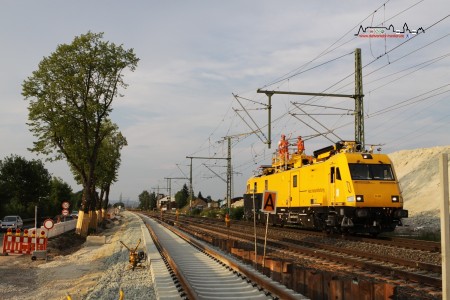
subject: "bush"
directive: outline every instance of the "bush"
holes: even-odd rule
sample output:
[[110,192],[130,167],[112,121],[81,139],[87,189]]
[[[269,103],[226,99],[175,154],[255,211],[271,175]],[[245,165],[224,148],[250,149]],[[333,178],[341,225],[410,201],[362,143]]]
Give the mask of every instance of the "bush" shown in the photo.
[[242,220],[244,215],[244,207],[239,207],[235,208],[231,208],[230,211],[230,219],[237,220]]
[[203,210],[200,214],[200,216],[210,218],[217,218],[218,213],[220,213],[220,211],[216,209],[207,209]]
[[200,213],[203,211],[201,209],[195,208],[193,209],[189,212],[189,215],[193,216],[197,216],[201,214]]

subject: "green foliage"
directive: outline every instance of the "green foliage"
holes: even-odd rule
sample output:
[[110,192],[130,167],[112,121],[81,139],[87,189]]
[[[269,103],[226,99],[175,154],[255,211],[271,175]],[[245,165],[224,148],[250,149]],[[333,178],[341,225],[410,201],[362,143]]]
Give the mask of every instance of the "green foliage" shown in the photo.
[[117,181],[117,175],[121,160],[121,149],[127,145],[127,141],[121,132],[117,131],[118,127],[114,124],[110,124],[111,131],[107,137],[102,141],[102,145],[99,152],[96,169],[97,186],[101,189],[101,195],[105,196],[103,203],[102,207],[106,208],[109,202],[109,192],[111,184]]
[[118,89],[126,87],[122,72],[127,67],[134,71],[138,61],[132,50],[126,50],[122,47],[102,40],[103,34],[89,33],[75,38],[71,44],[63,44],[58,46],[55,52],[48,57],[44,57],[36,71],[24,81],[22,94],[29,103],[29,117],[31,130],[38,139],[32,150],[46,154],[54,154],[53,159],[61,159],[67,156],[74,159],[73,163],[77,162],[76,157],[84,158],[98,153],[90,151],[84,155],[82,150],[90,150],[94,147],[98,147],[104,136],[99,135],[101,127],[112,110],[111,103],[114,97],[119,96]]
[[202,210],[197,208],[193,208],[195,209],[190,210],[188,214],[189,215],[193,216],[197,216],[201,214]]
[[34,160],[28,161],[24,158],[16,155],[11,155],[0,162],[0,207],[3,214],[18,214],[25,218],[34,216],[34,207],[44,205],[48,199],[51,189],[51,177],[48,171],[40,160]]
[[211,208],[209,209],[203,209],[205,210],[201,211],[200,216],[210,218],[219,218],[221,214],[220,215],[220,210],[216,208]]
[[77,192],[72,194],[71,199],[71,204],[72,210],[80,210],[82,203],[82,201],[83,191],[79,191]]
[[[117,126],[108,119],[111,112],[113,99],[121,96],[119,90],[127,87],[123,77],[124,69],[134,71],[139,60],[134,54],[133,49],[127,50],[120,45],[102,40],[104,33],[89,33],[76,37],[71,44],[62,44],[57,47],[55,52],[41,61],[37,70],[22,83],[22,94],[29,103],[28,123],[30,130],[37,139],[30,150],[39,153],[46,155],[48,160],[55,160],[66,159],[74,175],[83,185],[84,190],[83,209],[93,210],[96,206],[95,188],[100,180],[103,188],[105,181],[110,183],[115,180],[117,167],[120,160],[114,155],[126,142],[117,131]],[[116,138],[121,141],[117,143],[112,141]]]
[[157,206],[157,198],[155,193],[153,192],[154,193],[150,194],[150,202],[149,209],[152,210],[156,208]]
[[46,203],[42,205],[43,215],[50,216],[54,216],[60,214],[62,209],[62,203],[67,200],[70,204],[70,210],[73,210],[73,205],[70,200],[72,196],[72,188],[60,178],[53,177],[51,181],[51,189],[49,199]]
[[186,184],[184,184],[182,188],[182,190],[178,191],[175,195],[175,200],[177,207],[178,208],[182,208],[188,203],[189,195],[189,190]]
[[230,219],[237,220],[242,220],[244,215],[244,207],[238,207],[234,208],[231,208],[229,213]]
[[244,208],[242,207],[238,207],[236,208],[231,208],[229,211],[228,208],[224,208],[220,209],[216,208],[211,208],[205,209],[199,212],[197,212],[195,208],[192,213],[193,215],[198,214],[203,217],[212,218],[217,219],[215,218],[224,219],[226,214],[229,214],[231,220],[242,220],[243,218],[244,212]]
[[139,208],[143,210],[150,210],[150,204],[151,196],[149,192],[144,190],[138,197],[139,199],[139,204],[138,208]]

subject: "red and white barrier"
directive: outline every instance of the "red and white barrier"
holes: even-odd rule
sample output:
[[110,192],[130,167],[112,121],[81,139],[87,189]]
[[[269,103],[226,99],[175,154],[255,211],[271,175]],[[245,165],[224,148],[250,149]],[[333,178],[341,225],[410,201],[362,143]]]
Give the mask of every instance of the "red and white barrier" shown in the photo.
[[39,237],[38,237],[36,245],[38,251],[46,250],[47,246],[47,238],[44,230],[42,230]]
[[15,236],[12,235],[12,230],[8,229],[7,233],[4,235],[3,242],[2,253],[17,254],[31,254],[35,250],[47,250],[47,242],[48,238],[43,230],[40,232],[40,236],[39,236],[36,241],[35,232],[34,228],[32,231],[32,235],[30,238],[28,235],[28,230],[25,230],[23,236],[21,236],[20,229],[16,230]]
[[31,254],[31,237],[28,236],[28,230],[26,229],[25,228],[24,233],[22,238],[21,249],[21,253],[24,254]]
[[14,245],[13,241],[14,241],[12,234],[12,230],[9,228],[4,236],[3,241],[2,253],[13,253],[14,249]]

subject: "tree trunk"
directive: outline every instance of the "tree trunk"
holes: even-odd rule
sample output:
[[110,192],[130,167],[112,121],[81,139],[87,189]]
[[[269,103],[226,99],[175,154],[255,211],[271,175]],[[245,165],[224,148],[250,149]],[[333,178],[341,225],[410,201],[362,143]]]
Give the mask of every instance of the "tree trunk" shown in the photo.
[[91,232],[97,232],[97,218],[95,212],[95,203],[96,205],[95,196],[95,185],[89,183],[88,179],[84,186],[83,191],[83,195],[81,211],[83,211],[83,217],[79,216],[79,220],[78,220],[76,229],[76,233],[84,237],[85,237]]
[[81,211],[80,209],[76,227],[76,233],[84,237],[86,237],[88,234],[89,222],[89,215],[87,214],[82,210]]
[[97,232],[97,227],[98,223],[97,212],[96,210],[90,210],[89,213],[89,219],[90,217],[89,226],[89,231],[90,233],[95,232]]

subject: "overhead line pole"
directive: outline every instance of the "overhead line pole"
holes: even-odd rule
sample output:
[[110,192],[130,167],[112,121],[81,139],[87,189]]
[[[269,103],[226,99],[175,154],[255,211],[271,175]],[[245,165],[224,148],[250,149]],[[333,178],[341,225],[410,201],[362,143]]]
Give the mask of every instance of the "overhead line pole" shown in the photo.
[[185,177],[164,177],[167,181],[168,185],[169,199],[169,209],[171,205],[171,180],[174,179],[189,179]]
[[363,95],[362,74],[361,51],[360,47],[355,50],[355,135],[356,143],[361,145],[361,149],[363,150],[365,145],[364,128],[363,102]]
[[361,145],[361,149],[364,149],[365,140],[364,139],[364,125],[363,102],[362,75],[361,53],[361,49],[358,47],[355,51],[355,95],[344,94],[324,93],[298,92],[280,91],[273,91],[257,89],[257,93],[265,93],[268,98],[269,121],[268,128],[268,144],[270,150],[271,140],[271,99],[272,95],[277,94],[294,95],[309,96],[332,97],[338,97],[351,98],[355,99],[355,142]]
[[232,183],[232,179],[231,160],[231,137],[227,137],[228,147],[227,146],[228,151],[227,164],[227,201],[228,213],[230,213],[231,204],[232,190],[231,192]]
[[[185,157],[191,159],[190,168],[190,208],[192,208],[193,191],[192,178],[192,159],[205,159],[207,160],[211,159],[222,160],[228,160],[230,165],[231,165],[231,156],[229,155],[230,156],[225,158],[207,157],[199,157],[187,156]],[[231,192],[229,195],[228,191],[230,190],[228,187],[232,183],[228,180],[227,181],[227,198],[230,199],[231,195]],[[228,200],[228,204],[229,202],[230,200]],[[228,178],[228,176],[227,175],[227,180]]]

